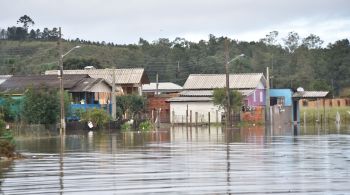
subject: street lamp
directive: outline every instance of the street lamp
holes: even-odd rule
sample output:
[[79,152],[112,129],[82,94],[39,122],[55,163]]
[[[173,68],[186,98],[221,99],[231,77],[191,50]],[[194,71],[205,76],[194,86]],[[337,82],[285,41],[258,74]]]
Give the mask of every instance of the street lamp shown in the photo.
[[81,47],[82,46],[77,45],[79,46],[76,46],[69,50],[69,51],[62,55],[62,59],[63,58],[72,51]]
[[[230,97],[229,76],[229,68],[228,68],[230,63],[235,61],[236,60],[241,59],[239,58],[244,57],[244,54],[239,54],[241,55],[238,55],[229,61],[226,62],[226,89],[227,101],[227,105],[226,122],[226,126],[231,126],[231,108]],[[228,54],[227,55],[228,57]]]
[[63,58],[71,52],[76,49],[80,48],[82,46],[76,46],[70,49],[69,51],[62,55],[61,40],[61,27],[59,27],[59,38],[58,42],[59,52],[59,57],[60,75],[60,135],[64,135],[61,133],[65,133],[66,126],[65,122],[65,118],[64,101],[64,94],[63,75]]

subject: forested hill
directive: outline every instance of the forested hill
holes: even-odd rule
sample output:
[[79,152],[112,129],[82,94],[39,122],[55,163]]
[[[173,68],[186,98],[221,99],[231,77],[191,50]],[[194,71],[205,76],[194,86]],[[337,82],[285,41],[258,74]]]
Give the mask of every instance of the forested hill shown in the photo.
[[[265,72],[266,66],[270,67],[272,77],[271,82],[273,87],[294,88],[301,86],[308,90],[334,90],[337,96],[341,91],[343,95],[350,95],[345,89],[350,86],[350,45],[347,39],[337,41],[323,48],[319,37],[312,35],[300,40],[291,33],[284,41],[283,45],[276,43],[276,37],[271,33],[259,42],[242,42],[230,39],[229,46],[229,55],[231,59],[238,55],[244,53],[245,57],[230,64],[231,73]],[[130,68],[143,67],[152,81],[156,80],[154,75],[158,72],[160,81],[168,81],[183,84],[189,74],[211,73],[224,73],[225,54],[224,47],[225,37],[217,37],[210,35],[208,41],[192,42],[178,37],[174,40],[162,39],[152,42],[140,39],[138,44],[124,45],[117,45],[109,43],[97,43],[78,39],[73,41],[66,40],[62,42],[63,53],[77,45],[83,46],[64,57],[64,69],[78,69],[88,65],[92,65],[98,68]],[[0,74],[39,74],[50,69],[57,69],[58,54],[57,41],[48,39],[31,39],[19,40],[1,39],[0,44]]]

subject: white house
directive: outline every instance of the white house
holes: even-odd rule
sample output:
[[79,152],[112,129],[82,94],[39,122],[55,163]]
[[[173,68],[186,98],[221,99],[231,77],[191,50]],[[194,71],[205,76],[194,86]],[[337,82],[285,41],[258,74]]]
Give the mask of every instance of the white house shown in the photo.
[[[216,88],[222,88],[226,86],[226,78],[225,74],[190,74],[184,85],[183,90],[180,94],[180,97],[169,98],[171,115],[170,117],[171,123],[184,123],[189,122],[195,123],[197,112],[197,123],[207,123],[210,115],[210,123],[221,123],[221,117],[224,112],[224,110],[213,104],[213,90]],[[266,81],[264,75],[261,73],[246,73],[244,74],[231,74],[229,78],[230,84],[229,83],[230,89],[235,89],[242,93],[248,105],[260,106],[265,104],[265,85]]]

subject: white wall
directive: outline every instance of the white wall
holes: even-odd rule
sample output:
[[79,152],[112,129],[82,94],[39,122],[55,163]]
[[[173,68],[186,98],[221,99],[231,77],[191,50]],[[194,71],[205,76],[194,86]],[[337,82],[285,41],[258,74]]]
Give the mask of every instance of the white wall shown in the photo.
[[[170,117],[171,123],[186,123],[186,114],[187,104],[188,106],[188,121],[190,124],[190,110],[192,110],[192,123],[195,123],[195,112],[198,112],[198,123],[207,123],[208,121],[208,112],[210,112],[210,122],[212,123],[221,122],[221,116],[224,111],[223,109],[219,109],[219,107],[214,105],[213,102],[170,102]],[[173,113],[175,113],[175,116],[173,116]]]

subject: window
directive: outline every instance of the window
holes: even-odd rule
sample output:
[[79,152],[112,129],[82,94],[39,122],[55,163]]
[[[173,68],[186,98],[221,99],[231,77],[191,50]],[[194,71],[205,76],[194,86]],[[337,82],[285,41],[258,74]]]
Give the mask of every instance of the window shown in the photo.
[[256,102],[256,92],[254,90],[253,97],[253,102]]
[[262,103],[264,98],[263,97],[263,93],[264,92],[260,91],[260,102]]

